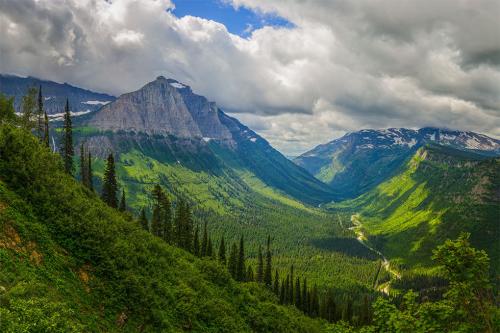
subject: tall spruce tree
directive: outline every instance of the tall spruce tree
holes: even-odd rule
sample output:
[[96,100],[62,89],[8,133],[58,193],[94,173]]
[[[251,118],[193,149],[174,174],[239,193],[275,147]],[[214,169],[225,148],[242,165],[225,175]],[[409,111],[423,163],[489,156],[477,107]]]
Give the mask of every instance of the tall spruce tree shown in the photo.
[[308,301],[308,297],[307,282],[307,278],[303,278],[302,294],[301,298],[302,304],[301,308],[303,312],[308,313],[309,306]]
[[171,243],[173,238],[172,231],[172,210],[171,203],[166,194],[165,192],[162,196],[161,201],[161,205],[163,224],[162,222],[163,229],[162,234],[163,232],[163,238],[165,242],[170,243]]
[[206,255],[209,257],[212,257],[214,253],[213,249],[213,245],[210,235],[208,238],[207,251]]
[[289,300],[288,300],[290,304],[293,304],[294,300],[294,266],[292,263],[290,273],[290,282],[288,286],[289,288],[288,297],[289,295]]
[[80,146],[80,178],[81,182],[84,186],[88,187],[88,174],[87,169],[88,165],[86,159],[85,150],[84,152],[84,147],[83,142]]
[[118,188],[115,170],[114,158],[112,152],[108,156],[105,169],[103,182],[102,193],[101,198],[102,196],[103,201],[107,203],[110,207],[117,208],[118,205],[117,200],[117,194]]
[[253,269],[251,265],[248,265],[246,276],[246,281],[250,282],[254,281],[254,273]]
[[301,287],[300,282],[300,278],[298,277],[296,278],[295,289],[295,298],[294,303],[296,307],[300,309],[301,307],[301,294],[300,289]]
[[163,236],[162,231],[162,224],[161,209],[159,205],[155,205],[153,208],[153,211],[151,223],[151,230],[152,234],[156,236],[161,238]]
[[38,138],[43,141],[44,126],[43,121],[44,117],[43,102],[42,90],[42,86],[40,84],[38,92],[38,100],[37,121],[37,130],[36,130]]
[[285,304],[286,296],[286,288],[285,286],[286,280],[282,279],[281,282],[281,284],[279,296],[279,300],[280,304]]
[[266,265],[265,267],[263,280],[265,285],[270,288],[272,287],[272,256],[270,246],[270,236],[268,236],[267,241],[266,261]]
[[87,159],[88,165],[87,169],[88,175],[87,174],[88,179],[88,187],[92,192],[94,189],[93,185],[93,181],[92,162],[92,158],[90,150],[89,149],[88,156],[88,161]]
[[264,278],[264,266],[262,253],[262,249],[260,245],[259,246],[258,255],[257,274],[257,282],[262,283]]
[[182,231],[183,237],[183,248],[187,250],[192,252],[193,232],[193,224],[191,210],[190,205],[186,202],[185,201],[184,208],[184,212],[185,210],[184,216],[185,218],[183,224],[183,233]]
[[278,297],[279,295],[280,288],[279,281],[279,274],[277,268],[275,271],[274,279],[274,283],[273,288],[274,292]]
[[[72,127],[72,123],[68,98],[66,101],[64,116],[63,134],[63,138],[62,143],[63,143],[62,152],[65,170],[68,174],[72,175],[74,170],[73,165],[73,158],[74,154],[73,143]],[[116,206],[111,207],[117,207]]]
[[201,255],[200,249],[199,234],[199,229],[198,224],[195,229],[193,243],[193,254],[196,256],[200,257]]
[[226,265],[226,252],[224,236],[222,236],[221,239],[219,246],[218,256],[219,260],[222,265]]
[[144,207],[143,209],[142,207],[139,219],[139,222],[143,229],[147,231],[149,231],[149,223],[146,214]]
[[21,107],[22,111],[21,123],[22,127],[30,131],[35,127],[36,127],[32,117],[37,114],[38,110],[37,99],[38,90],[34,87],[30,87],[24,97],[23,95]]
[[228,264],[228,270],[234,279],[236,279],[237,275],[236,276],[237,271],[238,261],[238,249],[235,243],[233,243],[231,247]]
[[237,278],[240,282],[245,280],[246,270],[245,260],[244,245],[244,241],[243,234],[240,239],[239,250],[238,258],[237,271]]
[[203,235],[201,246],[201,255],[202,257],[207,256],[208,238],[207,226],[207,222],[205,220],[204,224]]
[[50,146],[50,140],[49,127],[49,123],[48,116],[46,111],[44,111],[44,134],[43,138],[44,144],[48,149]]
[[120,200],[119,209],[121,212],[125,212],[127,210],[126,199],[125,191],[126,190],[122,189],[122,195]]

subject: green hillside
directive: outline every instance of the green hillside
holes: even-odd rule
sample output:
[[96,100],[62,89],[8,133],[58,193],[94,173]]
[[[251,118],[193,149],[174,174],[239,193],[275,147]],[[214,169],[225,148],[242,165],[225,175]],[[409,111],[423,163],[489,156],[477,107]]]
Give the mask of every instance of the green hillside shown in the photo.
[[39,144],[35,138],[23,130],[3,125],[0,129],[0,286],[0,332],[161,332],[191,331],[196,332],[312,332],[319,331],[322,324],[306,317],[293,308],[276,305],[276,297],[252,283],[240,284],[233,281],[225,270],[212,260],[201,260],[182,250],[170,246],[142,230],[136,222],[108,207],[93,194],[62,172],[61,160]]
[[483,249],[490,255],[494,274],[498,276],[500,265],[500,244],[498,240],[500,236],[500,159],[488,158],[484,156],[440,146],[427,146],[422,148],[400,168],[396,176],[378,186],[373,190],[353,200],[338,204],[330,204],[329,208],[343,209],[357,215],[358,219],[369,236],[370,241],[388,257],[400,264],[413,267],[430,265],[431,250],[448,238],[455,238],[463,231],[471,232],[471,243],[478,248]]

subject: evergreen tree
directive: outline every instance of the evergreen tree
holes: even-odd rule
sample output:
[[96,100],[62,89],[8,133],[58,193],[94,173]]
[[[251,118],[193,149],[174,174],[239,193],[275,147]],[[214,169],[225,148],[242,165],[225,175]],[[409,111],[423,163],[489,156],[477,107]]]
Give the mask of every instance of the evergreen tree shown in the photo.
[[185,210],[184,216],[185,218],[183,224],[183,233],[182,231],[183,237],[183,247],[185,250],[192,251],[193,235],[193,224],[191,212],[191,208],[187,202],[185,202],[184,207],[184,212]]
[[295,298],[294,303],[296,307],[300,309],[301,307],[301,301],[300,284],[300,278],[298,277],[296,278],[295,291]]
[[288,303],[293,304],[294,302],[294,266],[292,263],[290,273],[290,282],[288,286],[289,287],[288,298],[289,296]]
[[219,250],[218,254],[219,260],[220,261],[222,265],[226,265],[226,252],[225,245],[224,236],[222,236],[221,239],[219,246]]
[[353,314],[353,307],[352,300],[350,299],[348,299],[346,303],[346,305],[342,313],[342,320],[346,321],[347,322],[351,322]]
[[257,276],[257,282],[262,283],[264,278],[264,266],[263,262],[262,249],[260,245],[259,244],[258,257]]
[[35,126],[33,119],[33,115],[37,113],[37,96],[38,90],[34,87],[29,88],[27,93],[22,99],[22,106],[21,104],[22,112],[21,123],[22,127],[23,127],[29,131],[31,131]]
[[126,198],[124,189],[122,189],[122,194],[119,206],[119,210],[122,212],[125,212],[127,209],[126,202]]
[[[62,153],[64,162],[64,166],[67,173],[73,175],[73,160],[74,152],[73,145],[72,126],[71,113],[70,115],[69,102],[67,98],[65,107],[63,132],[63,137],[62,144],[63,142]],[[114,162],[113,165],[114,168]],[[111,207],[117,207],[116,206]]]
[[279,295],[280,290],[279,279],[279,274],[277,269],[275,270],[274,283],[273,288],[274,292],[278,297]]
[[285,304],[286,295],[286,291],[285,280],[282,279],[281,282],[281,284],[279,296],[280,304]]
[[308,313],[309,306],[308,301],[308,297],[307,282],[307,278],[304,278],[303,281],[302,294],[301,298],[302,302],[302,304],[301,308],[303,312]]
[[43,120],[44,115],[43,104],[42,88],[40,84],[38,92],[38,101],[37,122],[37,135],[40,140],[43,140],[44,127]]
[[170,201],[165,193],[164,192],[161,196],[160,201],[162,220],[163,232],[162,230],[163,236],[163,238],[165,242],[170,243],[172,242],[172,209]]
[[201,246],[201,255],[202,257],[207,256],[208,238],[207,226],[207,222],[205,220],[204,225],[203,236]]
[[329,291],[327,295],[326,305],[326,309],[324,318],[330,322],[332,322],[336,321],[336,305],[331,291]]
[[267,287],[271,288],[272,286],[272,256],[270,248],[270,236],[268,236],[267,243],[266,260],[266,264],[264,272],[264,282]]
[[87,165],[86,158],[84,150],[84,147],[83,142],[80,146],[80,174],[81,182],[84,186],[88,186],[88,182],[87,177],[88,179],[87,173],[88,175],[87,169],[88,163]]
[[251,265],[248,265],[246,277],[246,281],[250,282],[254,281],[254,273],[253,269]]
[[186,218],[185,217],[185,212],[184,201],[181,197],[181,199],[179,199],[176,205],[176,209],[174,223],[175,232],[176,238],[176,242],[177,246],[182,247],[183,247],[183,232],[184,228],[183,225]]
[[209,257],[212,257],[214,253],[213,252],[213,246],[210,235],[208,238],[207,253],[205,254]]
[[237,269],[237,278],[240,282],[245,280],[246,268],[245,262],[244,245],[244,240],[243,236],[241,236],[240,241],[238,258]]
[[117,193],[118,189],[115,170],[114,158],[112,152],[108,156],[104,174],[102,193],[101,198],[102,196],[103,201],[107,203],[110,207],[117,208]]
[[161,210],[159,206],[155,205],[153,209],[153,213],[151,223],[151,230],[152,234],[158,237],[162,237],[162,227]]
[[231,247],[231,249],[228,264],[228,269],[233,278],[236,279],[237,268],[238,264],[238,250],[236,244],[233,243]]
[[143,209],[142,207],[139,220],[140,225],[142,226],[144,230],[149,231],[149,223],[146,214],[144,207]]
[[90,150],[88,153],[88,166],[87,170],[88,176],[87,174],[88,180],[88,188],[92,191],[94,190],[93,185],[93,181],[92,164],[92,158]]
[[193,244],[193,254],[196,256],[200,257],[201,253],[200,252],[199,232],[199,229],[198,224],[195,229]]
[[44,140],[44,144],[48,149],[50,146],[50,142],[49,127],[49,123],[48,116],[46,111],[44,111],[44,134],[43,138]]
[[291,275],[287,274],[284,285],[284,304],[289,304],[290,302],[290,294],[289,296],[290,288],[289,289],[290,282],[290,276]]

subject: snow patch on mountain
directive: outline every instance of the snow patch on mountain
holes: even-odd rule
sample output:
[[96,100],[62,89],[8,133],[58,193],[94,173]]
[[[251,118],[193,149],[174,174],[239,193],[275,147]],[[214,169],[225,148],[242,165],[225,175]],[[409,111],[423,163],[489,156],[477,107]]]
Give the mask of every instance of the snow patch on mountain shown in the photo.
[[105,105],[111,102],[109,101],[102,101],[94,100],[90,100],[88,101],[82,102],[82,104],[93,105]]

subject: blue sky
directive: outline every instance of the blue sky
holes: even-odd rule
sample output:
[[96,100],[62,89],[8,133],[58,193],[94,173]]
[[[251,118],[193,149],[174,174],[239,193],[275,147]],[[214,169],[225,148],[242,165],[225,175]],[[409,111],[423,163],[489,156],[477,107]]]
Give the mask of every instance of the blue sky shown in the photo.
[[283,26],[290,27],[293,25],[286,20],[276,15],[265,15],[255,12],[243,7],[237,9],[221,0],[173,0],[175,7],[173,13],[178,17],[182,17],[188,15],[195,16],[219,22],[225,25],[229,32],[245,37],[249,36],[251,31],[268,25],[273,26]]

